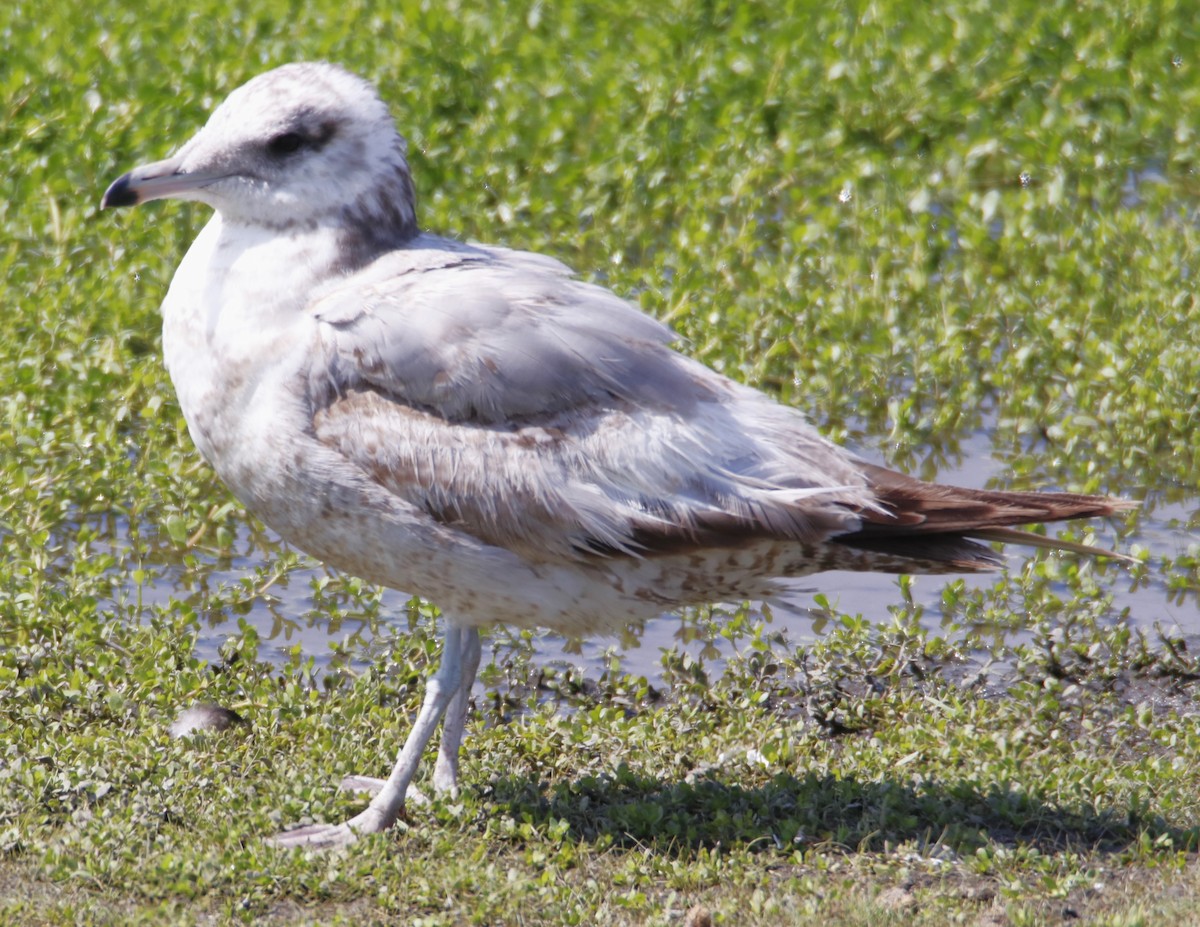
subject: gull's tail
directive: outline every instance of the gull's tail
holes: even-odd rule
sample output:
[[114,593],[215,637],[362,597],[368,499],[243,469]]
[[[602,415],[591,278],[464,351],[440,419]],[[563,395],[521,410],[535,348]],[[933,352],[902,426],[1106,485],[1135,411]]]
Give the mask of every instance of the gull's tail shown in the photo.
[[1133,508],[1136,503],[1109,497],[1066,493],[989,491],[962,488],[926,482],[869,463],[860,464],[881,506],[881,511],[866,510],[861,513],[862,527],[857,531],[830,539],[848,547],[914,562],[913,572],[993,570],[1003,563],[994,551],[978,541],[1013,543],[1137,563],[1135,559],[1106,549],[1037,535],[1011,526],[1114,515]]

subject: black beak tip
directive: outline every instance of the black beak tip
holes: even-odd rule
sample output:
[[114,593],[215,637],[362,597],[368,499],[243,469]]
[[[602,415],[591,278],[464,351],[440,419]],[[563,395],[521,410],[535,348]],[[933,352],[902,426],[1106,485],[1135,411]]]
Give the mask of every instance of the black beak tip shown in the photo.
[[112,208],[133,206],[138,204],[139,198],[137,190],[132,187],[130,180],[132,174],[126,173],[113,182],[103,195],[100,208]]

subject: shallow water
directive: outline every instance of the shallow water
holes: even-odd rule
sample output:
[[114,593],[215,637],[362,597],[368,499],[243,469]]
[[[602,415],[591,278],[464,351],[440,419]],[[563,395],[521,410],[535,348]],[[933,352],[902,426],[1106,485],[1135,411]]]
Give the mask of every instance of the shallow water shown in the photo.
[[[263,564],[283,546],[271,532],[260,531],[245,539],[236,556],[220,561],[200,557],[189,566],[163,547],[161,562],[147,564],[139,587],[114,589],[114,600],[135,604],[135,611],[182,598],[194,608],[202,623],[196,654],[206,660],[218,660],[220,646],[245,622],[260,634],[259,655],[282,664],[296,647],[320,669],[328,668],[335,658],[354,667],[382,623],[404,627],[409,618],[407,595],[387,589],[368,608],[354,598],[342,598],[335,618],[314,602],[314,586],[332,575],[327,569],[306,560],[280,577],[262,575]],[[548,631],[533,635],[533,658],[546,665],[578,667],[592,678],[602,672],[615,652],[624,670],[654,682],[662,676],[662,652],[674,650],[705,658],[716,667],[733,647],[693,614],[666,614],[620,640],[612,637],[573,641]],[[897,576],[833,572],[797,580],[786,601],[770,604],[771,629],[793,644],[815,639],[816,596],[821,595],[838,611],[865,616],[870,621],[887,621],[890,609],[905,602]],[[1182,595],[1169,589],[1169,576],[1156,568],[1137,586],[1123,567],[1105,566],[1100,587],[1113,598],[1110,614],[1117,616],[1127,609],[1131,626],[1189,637],[1200,636],[1200,606],[1194,585]],[[1118,540],[1103,524],[1097,528],[1097,544],[1125,548],[1136,543],[1152,551],[1152,563],[1180,555],[1199,542],[1195,528],[1200,522],[1200,502],[1194,497],[1174,502],[1146,501],[1135,534]],[[1003,464],[990,456],[990,434],[983,428],[961,443],[951,461],[937,470],[938,481],[982,488],[1004,471]],[[911,588],[914,602],[925,609],[924,624],[933,631],[942,617],[942,592],[948,582],[961,581],[967,590],[984,590],[997,580],[993,575],[977,574],[959,577],[915,577]],[[214,610],[205,605],[211,590],[243,588],[237,607]],[[494,654],[527,646],[502,628],[491,632]],[[119,553],[128,543],[119,520],[111,537],[112,553]],[[1009,567],[1019,568],[1025,552],[1009,547]],[[1007,634],[1010,641],[1022,639],[1020,630]]]

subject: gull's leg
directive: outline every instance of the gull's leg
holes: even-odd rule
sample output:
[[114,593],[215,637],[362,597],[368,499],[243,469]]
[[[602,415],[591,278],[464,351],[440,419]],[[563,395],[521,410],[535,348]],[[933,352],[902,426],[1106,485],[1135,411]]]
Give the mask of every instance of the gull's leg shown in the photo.
[[[471,629],[466,633],[459,687],[450,702],[444,718],[439,752],[433,779],[434,790],[440,794],[458,795],[458,763],[469,699],[481,657],[481,645],[478,630]],[[358,775],[350,775],[343,778],[339,786],[343,790],[360,792],[375,796],[385,788],[386,779]],[[405,800],[408,805],[427,803],[429,798],[410,784]]]
[[458,792],[458,776],[460,748],[463,736],[470,695],[481,658],[481,644],[478,629],[463,629],[463,652],[459,686],[450,703],[444,720],[441,741],[433,778],[433,787],[436,793],[456,796]]
[[477,631],[450,625],[445,632],[442,664],[428,682],[422,707],[389,777],[364,811],[340,825],[313,825],[286,832],[270,839],[275,845],[326,848],[352,843],[361,835],[382,831],[394,823],[403,806],[407,789],[417,769],[422,753],[460,685],[466,639],[474,634],[477,645]]

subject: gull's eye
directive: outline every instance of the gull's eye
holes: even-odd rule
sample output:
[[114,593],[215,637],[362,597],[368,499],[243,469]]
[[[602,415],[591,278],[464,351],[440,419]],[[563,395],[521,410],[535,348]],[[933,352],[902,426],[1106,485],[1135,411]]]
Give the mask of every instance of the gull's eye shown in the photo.
[[303,136],[295,132],[285,132],[273,137],[267,142],[266,149],[269,154],[276,157],[281,157],[294,153],[304,146],[305,140]]

